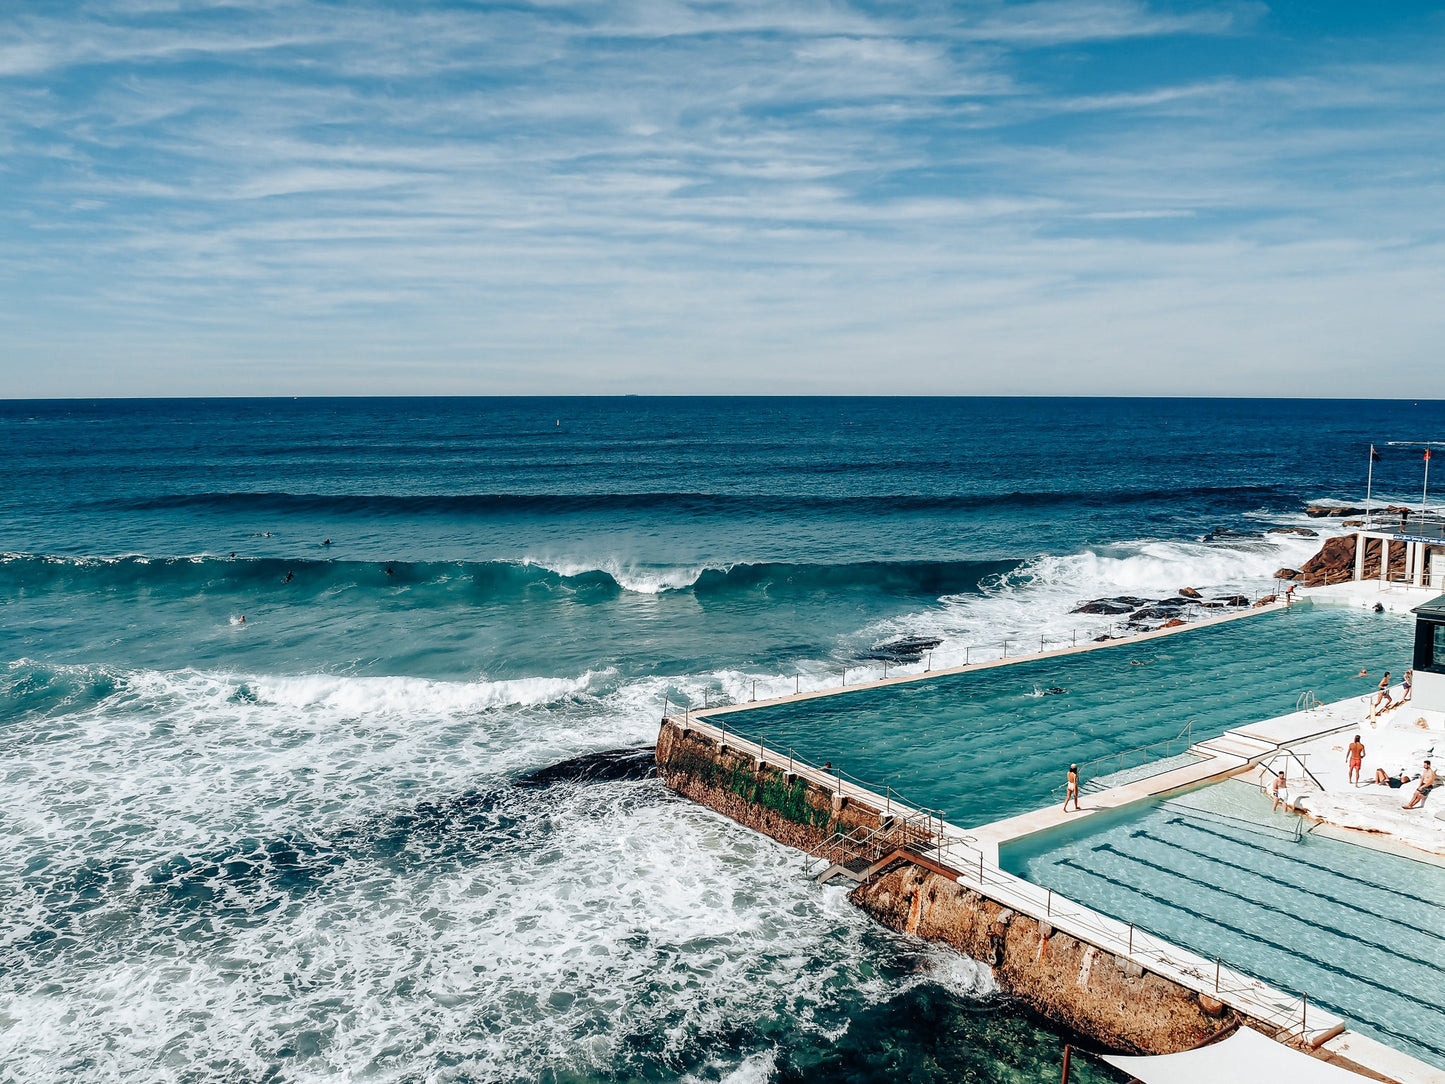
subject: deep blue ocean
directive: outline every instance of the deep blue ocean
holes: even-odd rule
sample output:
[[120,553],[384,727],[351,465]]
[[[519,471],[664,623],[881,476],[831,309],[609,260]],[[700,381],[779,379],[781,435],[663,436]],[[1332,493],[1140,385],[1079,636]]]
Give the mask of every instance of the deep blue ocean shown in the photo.
[[[1091,597],[1263,592],[1321,542],[1269,528],[1341,529],[1303,515],[1313,501],[1363,502],[1369,444],[1381,445],[1374,498],[1419,503],[1420,455],[1384,444],[1445,434],[1445,404],[1434,402],[984,399],[552,399],[0,402],[6,468],[0,515],[0,1079],[166,1081],[1057,1080],[1063,1035],[995,995],[986,969],[889,933],[802,875],[796,855],[638,777],[516,785],[559,761],[652,742],[663,702],[738,700],[879,675],[875,647],[906,635],[936,639],[935,668],[1002,644],[1099,635],[1111,618],[1070,613]],[[1111,1079],[1085,1063],[1078,1079]]]

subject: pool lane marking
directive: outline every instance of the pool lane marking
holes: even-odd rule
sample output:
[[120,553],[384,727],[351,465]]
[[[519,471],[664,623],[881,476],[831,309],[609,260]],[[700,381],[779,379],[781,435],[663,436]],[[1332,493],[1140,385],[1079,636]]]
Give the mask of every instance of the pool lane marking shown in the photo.
[[1265,880],[1312,897],[1322,899],[1359,913],[1373,920],[1383,920],[1438,940],[1441,932],[1437,929],[1417,926],[1410,922],[1384,915],[1323,892],[1303,889],[1300,885],[1247,866],[1189,848],[1181,844],[1155,835],[1144,829],[1139,829],[1131,832],[1131,838],[1144,838],[1165,846],[1184,851],[1194,857],[1219,864]]
[[[1295,863],[1396,896],[1439,909],[1445,910],[1445,903],[1412,894],[1367,878],[1359,877],[1339,871],[1325,865],[1309,861],[1269,847],[1259,846],[1257,849]],[[1191,830],[1214,836],[1232,843],[1237,846],[1247,846],[1243,842],[1235,839],[1226,834],[1199,825],[1185,816],[1171,816],[1168,823],[1180,825]],[[1337,840],[1345,846],[1355,846]]]
[[[1107,843],[1092,848],[1096,852],[1103,851],[1162,873],[1297,922],[1337,937],[1375,948],[1400,961],[1414,963],[1445,975],[1445,967],[1430,961],[1402,955],[1390,946],[1302,916],[1296,913],[1192,876],[1118,849],[1111,844]],[[1367,915],[1370,913],[1357,908],[1351,908]]]
[[[1437,1016],[1442,1012],[1440,1006],[1308,955],[1296,948],[1283,945],[1261,935],[1253,934],[1196,911],[1184,904],[1164,899],[1146,890],[1097,872],[1066,857],[1057,863],[1125,890],[1142,896],[1169,910],[1179,911],[1238,936],[1267,945],[1293,958],[1308,961],[1320,969],[1377,989],[1393,996],[1421,1006]],[[1394,1031],[1387,1026],[1352,1009],[1347,1009],[1316,999],[1316,1003],[1333,1012],[1363,1020],[1372,1026],[1429,1050],[1441,1057],[1445,1057],[1445,1048],[1439,1048],[1423,1040]],[[1253,973],[1244,972],[1263,982],[1268,981]]]

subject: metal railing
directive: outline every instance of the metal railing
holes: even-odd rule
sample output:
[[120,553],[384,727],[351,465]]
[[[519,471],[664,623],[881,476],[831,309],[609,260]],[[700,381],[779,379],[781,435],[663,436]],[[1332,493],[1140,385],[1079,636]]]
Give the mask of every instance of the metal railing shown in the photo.
[[[1038,650],[1020,654],[1018,647],[1033,648],[1034,638],[1009,637],[995,645],[964,645],[965,657],[962,665],[945,668],[944,672],[962,670],[972,666],[1007,661],[1019,662],[1052,652],[1072,650],[1090,646],[1090,632],[1107,632],[1109,641],[1122,642],[1156,633],[1161,629],[1131,628],[1128,623],[1112,622],[1090,628],[1073,628],[1069,640],[1038,637]],[[905,672],[909,663],[880,660],[878,666],[844,666],[836,670],[815,671],[806,675],[800,670],[793,674],[793,691],[771,694],[764,688],[764,701],[785,699],[790,696],[823,694],[841,688],[855,689],[868,687],[892,680],[916,679],[932,673],[933,651],[927,651],[917,662],[923,663],[923,669]],[[766,678],[747,677],[743,679],[749,695],[746,701],[733,701],[707,686],[702,689],[702,708],[680,699],[674,702],[672,690],[664,696],[664,717],[670,705],[688,712],[700,710],[711,711],[758,702],[758,684]],[[801,677],[828,680],[834,673],[840,677],[839,686],[815,685],[806,691],[801,688]],[[1238,616],[1254,609],[1262,600],[1280,594],[1255,591],[1250,596],[1251,604],[1228,616]],[[1192,621],[1221,616],[1216,610],[1201,610],[1197,604],[1191,604],[1189,615]],[[1085,644],[1079,644],[1079,631],[1085,632]],[[786,674],[777,679],[786,684]],[[981,654],[977,662],[972,658],[975,653]],[[861,677],[849,677],[865,671]],[[890,666],[895,673],[890,677]]]
[[1136,925],[1114,919],[1047,889],[984,863],[965,866],[957,880],[965,887],[975,886],[992,900],[1048,924],[1056,930],[1109,952],[1187,988],[1211,996],[1252,1017],[1278,1029],[1287,1037],[1308,1035],[1312,1018],[1315,1032],[1323,1032],[1341,1022],[1330,1013],[1309,1007],[1307,995],[1293,996],[1237,969],[1224,967],[1220,958],[1208,959],[1172,943]]
[[[1187,752],[1192,746],[1192,728],[1194,720],[1190,720],[1176,736],[1117,753],[1093,759],[1079,765],[1078,773],[1080,789],[1091,779],[1118,773],[1130,767],[1141,767],[1154,761],[1164,760],[1177,754],[1173,750],[1177,745],[1179,753]],[[1051,796],[1056,797],[1067,789],[1067,783],[1062,783],[1052,789]],[[1126,765],[1123,760],[1136,756],[1141,757],[1136,764]],[[1096,770],[1102,765],[1116,765],[1108,771]],[[1152,750],[1163,749],[1159,755],[1150,755]]]
[[[1199,993],[1206,993],[1290,1035],[1307,1033],[1310,1012],[1306,996],[1294,997],[1236,969],[1224,967],[1219,959],[1208,960],[1131,923],[1114,919],[988,863],[975,838],[945,821],[939,811],[906,805],[897,799],[891,787],[880,793],[861,785],[841,771],[814,766],[797,758],[791,749],[785,760],[780,750],[767,750],[761,743],[725,734],[722,728],[698,719],[684,724],[728,746],[753,753],[758,760],[815,783],[881,813],[879,827],[854,834],[836,832],[826,841],[840,848],[853,847],[860,858],[876,853],[875,861],[887,856],[881,849],[893,840],[889,833],[906,824],[910,841],[903,848],[955,873],[957,882],[964,887],[975,886],[991,899]],[[1315,1009],[1316,1031],[1323,1031],[1340,1023],[1335,1017]],[[812,852],[811,870],[824,857],[822,844]],[[897,822],[888,829],[880,821],[885,817]]]

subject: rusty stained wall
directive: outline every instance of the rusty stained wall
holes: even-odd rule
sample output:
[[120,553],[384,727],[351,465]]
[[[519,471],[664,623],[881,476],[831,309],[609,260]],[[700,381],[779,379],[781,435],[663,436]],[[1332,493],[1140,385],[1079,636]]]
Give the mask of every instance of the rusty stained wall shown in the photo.
[[[1030,1003],[1045,1016],[1113,1049],[1136,1053],[1159,1054],[1189,1049],[1233,1024],[1236,1016],[1218,1002],[1141,969],[1138,965],[1047,927],[943,876],[904,863],[854,890],[849,898],[885,926],[943,944],[991,965],[1002,989]],[[1272,1030],[1251,1020],[1250,1024],[1271,1034]]]

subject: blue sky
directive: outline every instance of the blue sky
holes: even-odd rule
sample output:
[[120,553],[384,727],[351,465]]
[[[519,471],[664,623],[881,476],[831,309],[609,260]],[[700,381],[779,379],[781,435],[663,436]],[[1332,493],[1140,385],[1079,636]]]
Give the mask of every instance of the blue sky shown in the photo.
[[579,392],[1152,394],[1445,396],[1445,16],[1436,4],[1186,4],[1117,0],[896,4],[647,0],[412,4],[120,1],[6,6],[0,35],[0,396]]

